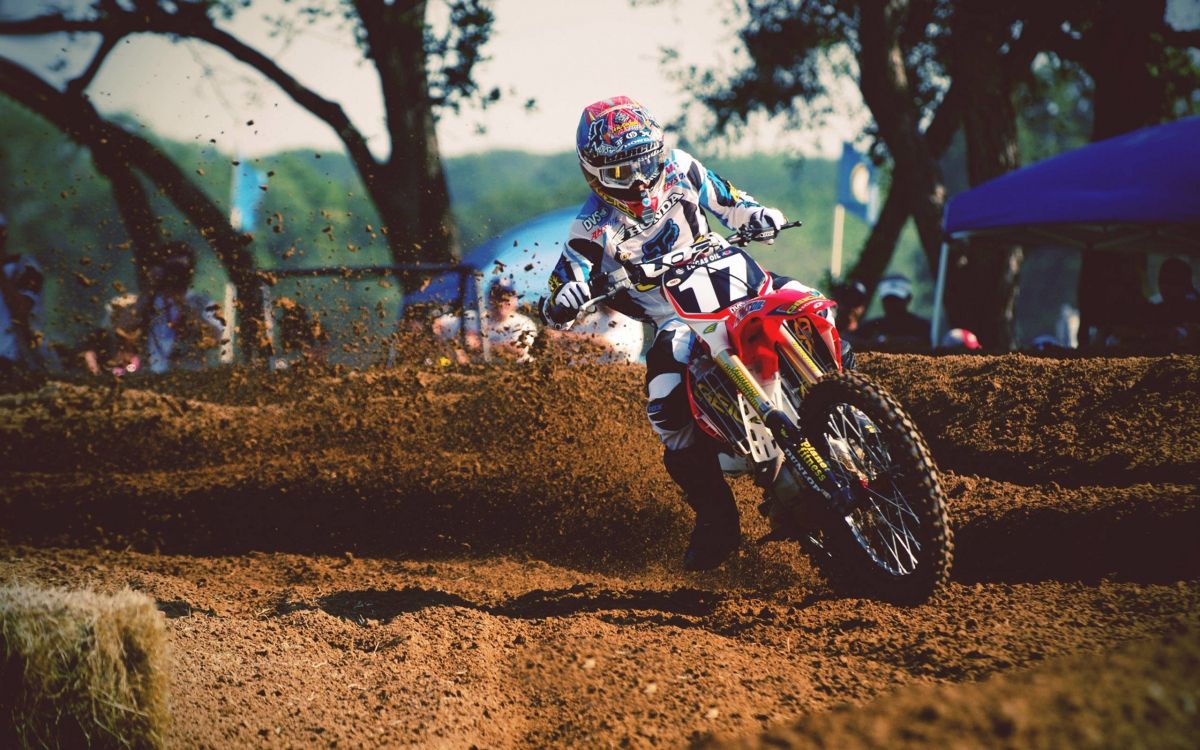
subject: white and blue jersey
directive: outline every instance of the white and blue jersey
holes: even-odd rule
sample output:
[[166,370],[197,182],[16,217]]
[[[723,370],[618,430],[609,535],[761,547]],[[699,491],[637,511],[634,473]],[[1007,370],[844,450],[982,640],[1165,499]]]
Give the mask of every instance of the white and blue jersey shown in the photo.
[[[549,280],[550,301],[562,285],[571,281],[584,281],[611,273],[619,267],[618,253],[632,263],[644,262],[667,254],[677,247],[687,247],[698,237],[710,232],[704,208],[713,213],[729,229],[745,225],[762,206],[749,195],[741,192],[684,151],[676,149],[670,152],[663,168],[663,184],[650,207],[645,220],[632,217],[593,193],[572,224],[561,256]],[[657,288],[648,286],[619,294],[605,303],[614,310],[659,327],[674,317],[674,310]],[[557,327],[568,327],[572,321],[555,321],[547,313],[548,305],[542,310],[546,322]]]

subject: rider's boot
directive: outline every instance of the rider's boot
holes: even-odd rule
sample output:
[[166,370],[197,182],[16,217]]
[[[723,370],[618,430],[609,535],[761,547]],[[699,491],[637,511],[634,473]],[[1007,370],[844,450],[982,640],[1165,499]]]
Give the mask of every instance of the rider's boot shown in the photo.
[[843,338],[841,341],[841,357],[843,369],[848,370],[856,369],[856,357],[850,342]]
[[741,539],[739,514],[732,492],[725,480],[721,470],[716,447],[710,439],[701,436],[691,447],[664,451],[664,464],[669,474],[684,492],[685,500],[696,513],[695,526],[684,559],[684,568],[691,571],[708,570],[718,567],[737,549]]

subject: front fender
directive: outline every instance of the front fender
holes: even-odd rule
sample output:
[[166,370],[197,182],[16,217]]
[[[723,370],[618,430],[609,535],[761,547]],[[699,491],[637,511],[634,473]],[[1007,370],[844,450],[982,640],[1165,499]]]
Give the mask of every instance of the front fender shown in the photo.
[[786,321],[799,320],[796,328],[810,330],[812,339],[819,339],[827,348],[834,363],[841,369],[841,341],[835,326],[822,314],[836,307],[836,302],[821,295],[789,289],[783,289],[761,296],[762,305],[751,303],[734,312],[726,322],[731,341],[744,360],[766,378],[773,377],[778,367],[774,346],[783,339],[779,329]]

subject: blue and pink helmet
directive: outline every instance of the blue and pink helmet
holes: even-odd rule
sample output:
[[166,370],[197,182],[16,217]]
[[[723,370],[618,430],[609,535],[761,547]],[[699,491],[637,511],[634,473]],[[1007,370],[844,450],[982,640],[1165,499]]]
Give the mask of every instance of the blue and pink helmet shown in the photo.
[[627,96],[620,96],[594,103],[585,108],[581,116],[576,135],[577,152],[585,178],[592,189],[609,203],[637,216],[657,202],[656,192],[661,180],[665,158],[663,130],[654,117],[637,101]]

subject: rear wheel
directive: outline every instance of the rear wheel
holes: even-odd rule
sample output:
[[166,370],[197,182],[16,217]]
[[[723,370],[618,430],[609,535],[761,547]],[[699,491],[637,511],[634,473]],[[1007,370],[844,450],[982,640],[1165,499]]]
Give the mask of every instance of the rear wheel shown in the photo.
[[924,601],[947,582],[952,559],[952,539],[938,473],[925,442],[909,416],[883,388],[859,372],[846,371],[827,374],[805,393],[799,408],[801,434],[819,452],[834,477],[852,488],[853,502],[837,511],[830,509],[820,526],[813,557],[831,582],[844,593],[910,603]]

